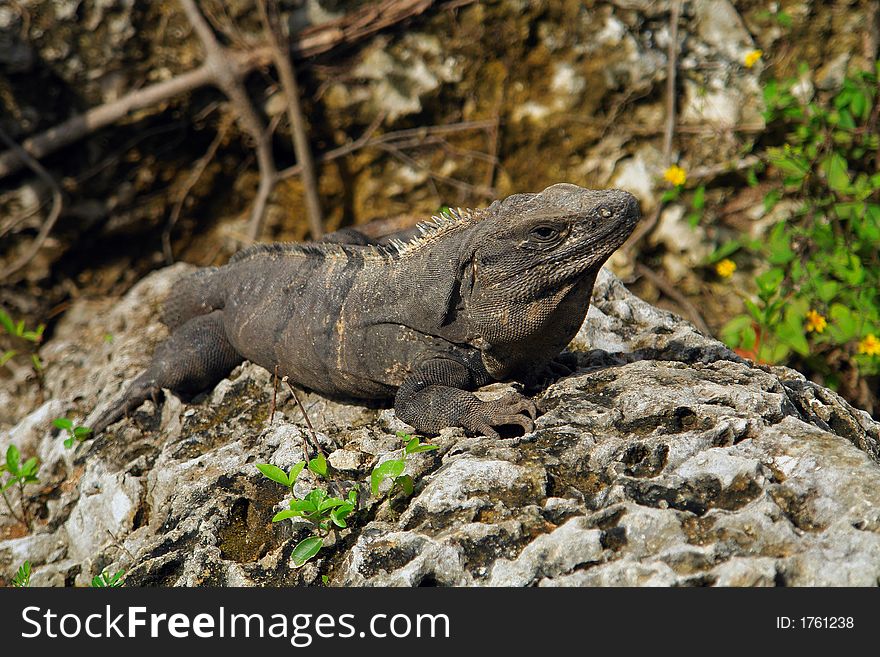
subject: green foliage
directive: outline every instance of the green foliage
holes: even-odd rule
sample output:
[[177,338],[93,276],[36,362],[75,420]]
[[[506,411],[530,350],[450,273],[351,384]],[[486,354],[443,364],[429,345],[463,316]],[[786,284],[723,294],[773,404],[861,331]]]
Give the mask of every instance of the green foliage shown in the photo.
[[386,460],[376,466],[371,473],[371,491],[374,496],[378,496],[381,484],[387,479],[392,479],[392,485],[388,492],[389,496],[393,491],[400,489],[406,496],[412,495],[414,488],[414,483],[410,475],[404,475],[406,457],[411,454],[439,449],[437,445],[421,443],[418,436],[414,437],[403,432],[396,433],[406,444],[401,450],[399,458]]
[[[300,567],[318,554],[324,545],[324,537],[335,528],[346,528],[358,506],[358,492],[353,487],[344,498],[332,496],[321,488],[313,488],[304,498],[290,500],[288,508],[276,513],[272,519],[272,523],[298,518],[311,524],[312,534],[298,543],[292,551],[290,559],[292,567]],[[438,449],[436,445],[421,443],[419,438],[398,431],[398,435],[405,443],[397,458],[386,461],[375,467],[371,474],[371,487],[373,494],[378,496],[380,486],[385,479],[392,479],[391,491],[399,490],[408,496],[413,494],[414,483],[410,475],[403,475],[407,455]],[[324,454],[320,454],[308,461],[299,461],[287,472],[276,466],[264,463],[256,464],[257,469],[267,478],[292,490],[299,474],[306,468],[322,479],[328,478],[330,469]]]
[[13,578],[12,583],[12,587],[22,588],[30,586],[31,570],[31,565],[29,561],[25,561],[20,567]]
[[[272,522],[279,522],[287,519],[302,518],[311,524],[315,532],[326,533],[334,526],[342,528],[347,527],[347,517],[357,509],[357,491],[352,489],[345,499],[329,496],[323,489],[314,488],[302,499],[294,499],[290,501],[289,508],[278,513],[272,518]],[[298,476],[306,467],[318,477],[327,478],[329,469],[327,461],[323,454],[319,454],[309,461],[299,461],[286,474],[282,469],[270,464],[257,464],[256,466],[264,476],[292,490]],[[314,534],[299,543],[294,549],[291,555],[291,562],[294,567],[299,567],[318,554],[323,544],[321,536]]]
[[[769,265],[755,277],[756,298],[745,299],[746,313],[730,320],[722,330],[722,340],[761,362],[778,363],[796,358],[834,383],[834,371],[829,355],[844,353],[864,376],[880,374],[880,358],[858,347],[868,335],[880,336],[880,176],[875,169],[880,137],[878,126],[878,71],[849,76],[835,95],[803,102],[795,92],[796,79],[767,81],[764,88],[768,134],[781,134],[781,143],[766,148],[762,158],[768,168],[760,174],[774,185],[763,201],[768,212],[785,200],[788,209],[761,242],[742,240],[722,247],[713,257],[746,248]],[[809,319],[818,315],[827,321],[827,327],[818,327]],[[751,173],[750,182],[757,182],[758,171]]]
[[[28,347],[31,365],[38,376],[42,373],[43,364],[36,352],[36,348],[42,342],[45,325],[41,324],[35,329],[28,329],[25,325],[24,320],[14,321],[8,313],[0,309],[0,328],[5,333],[15,342],[25,343]],[[20,354],[20,349],[13,348],[5,349],[0,355],[0,366],[4,365]]]
[[92,579],[91,584],[91,588],[115,588],[122,587],[123,585],[122,579],[125,573],[125,570],[120,570],[111,576],[108,572],[103,571]]
[[[5,474],[4,479],[0,480],[0,493],[10,514],[16,519],[30,527],[31,525],[27,502],[24,492],[25,485],[39,483],[38,475],[39,465],[36,457],[31,457],[22,463],[20,451],[17,446],[10,444],[7,449],[5,456],[5,462],[0,463],[0,475]],[[19,493],[22,513],[20,515],[15,512],[8,496],[8,490],[17,485]]]
[[321,530],[327,531],[331,528],[331,524],[343,528],[347,527],[346,518],[357,507],[357,491],[352,489],[345,500],[329,496],[323,489],[315,488],[303,499],[294,499],[290,501],[288,509],[278,513],[272,518],[272,522],[277,522],[296,517],[302,518]]
[[323,546],[323,539],[318,536],[310,536],[297,544],[291,554],[291,564],[295,567],[300,567],[317,554]]
[[71,420],[62,417],[53,420],[53,425],[57,428],[61,429],[66,432],[67,437],[64,441],[64,446],[69,449],[76,443],[85,440],[91,434],[92,430],[88,427],[75,425]]
[[289,473],[285,473],[282,469],[270,464],[256,464],[256,466],[264,476],[282,485],[292,488],[294,485],[298,476],[305,466],[305,461],[301,461],[291,467]]
[[[303,499],[294,499],[290,501],[288,509],[278,513],[272,518],[272,522],[279,522],[287,519],[301,518],[310,523],[318,534],[327,534],[333,525],[342,528],[347,527],[346,519],[357,507],[357,491],[353,488],[345,499],[329,496],[323,489],[315,488]],[[323,540],[320,535],[314,534],[297,544],[291,555],[291,564],[295,567],[300,567],[317,554],[323,545]]]

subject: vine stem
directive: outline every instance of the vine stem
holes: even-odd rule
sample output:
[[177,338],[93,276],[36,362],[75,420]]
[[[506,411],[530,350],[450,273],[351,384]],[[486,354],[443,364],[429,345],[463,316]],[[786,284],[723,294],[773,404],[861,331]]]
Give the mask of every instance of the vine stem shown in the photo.
[[[24,524],[28,524],[23,517],[19,516],[14,510],[6,494],[5,490],[0,489],[0,493],[11,515],[18,521]],[[22,506],[24,509],[23,499],[22,497]]]

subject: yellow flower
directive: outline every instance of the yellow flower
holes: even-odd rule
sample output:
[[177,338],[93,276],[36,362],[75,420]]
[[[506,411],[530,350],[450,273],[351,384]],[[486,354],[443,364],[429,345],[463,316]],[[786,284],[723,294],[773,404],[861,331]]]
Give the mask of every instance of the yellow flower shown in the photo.
[[716,264],[715,269],[717,274],[723,278],[728,278],[732,276],[738,266],[732,260],[724,259]]
[[682,168],[676,165],[671,165],[664,173],[664,179],[675,186],[682,186],[686,181],[686,171]]
[[757,50],[753,50],[747,53],[744,58],[744,66],[747,68],[751,68],[762,58],[763,52],[758,49]]
[[880,355],[880,340],[874,334],[870,334],[860,341],[858,348],[860,354],[865,354],[871,356],[876,356]]
[[826,318],[815,310],[809,310],[806,316],[805,328],[807,332],[811,332],[822,333],[825,329],[827,325]]

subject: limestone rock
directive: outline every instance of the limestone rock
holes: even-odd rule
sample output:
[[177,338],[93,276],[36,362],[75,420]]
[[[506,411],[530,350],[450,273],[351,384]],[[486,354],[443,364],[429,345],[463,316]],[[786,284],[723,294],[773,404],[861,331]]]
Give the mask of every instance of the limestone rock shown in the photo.
[[[145,363],[154,344],[164,334],[156,310],[171,284],[188,269],[178,265],[150,275],[104,314],[95,314],[93,301],[76,300],[46,347],[59,374],[46,402],[0,438],[0,450],[12,441],[42,461],[43,482],[30,502],[37,518],[34,534],[27,534],[6,515],[0,516],[0,575],[9,579],[23,560],[31,560],[37,585],[83,585],[103,569],[126,569],[130,585],[291,585],[320,583],[323,574],[335,585],[672,586],[875,585],[880,576],[880,424],[790,369],[754,366],[682,320],[635,297],[608,271],[601,272],[588,318],[562,360],[575,371],[537,393],[542,414],[532,435],[491,440],[450,429],[429,440],[440,449],[409,456],[405,469],[415,482],[414,495],[370,496],[369,474],[377,462],[400,456],[402,441],[394,432],[408,429],[390,411],[332,402],[304,392],[302,398],[334,470],[329,484],[305,470],[293,490],[300,497],[317,485],[341,495],[356,487],[360,504],[348,527],[330,533],[320,554],[300,570],[289,567],[290,552],[310,531],[305,522],[270,522],[290,498],[290,491],[264,478],[253,465],[268,461],[286,470],[303,458],[305,426],[288,393],[279,389],[275,418],[269,425],[273,377],[263,369],[246,363],[210,392],[188,403],[167,399],[161,412],[149,401],[106,434],[66,451],[50,422],[59,415],[83,418],[88,410],[108,404]],[[480,394],[496,395],[508,387],[499,383]],[[115,335],[112,344],[100,340],[107,326]]]

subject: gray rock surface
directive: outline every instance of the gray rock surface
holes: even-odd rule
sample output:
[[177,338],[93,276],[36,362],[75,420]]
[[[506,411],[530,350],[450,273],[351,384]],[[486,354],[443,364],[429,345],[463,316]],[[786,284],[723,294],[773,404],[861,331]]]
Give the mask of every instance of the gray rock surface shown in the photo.
[[[246,363],[209,393],[187,403],[170,396],[160,411],[150,402],[102,436],[66,451],[50,420],[62,414],[84,421],[83,411],[108,404],[139,371],[164,333],[156,311],[169,286],[189,268],[180,264],[151,274],[120,301],[76,300],[41,353],[49,371],[47,401],[0,438],[0,450],[11,442],[41,459],[42,482],[31,502],[39,520],[30,536],[7,515],[0,516],[0,577],[9,578],[24,559],[32,561],[36,585],[83,585],[103,569],[126,569],[130,585],[319,585],[324,574],[332,585],[672,586],[876,585],[880,579],[880,425],[790,369],[754,366],[689,324],[634,297],[606,270],[600,276],[587,322],[561,361],[575,370],[537,393],[542,414],[532,435],[491,440],[450,429],[431,441],[441,449],[409,456],[406,471],[416,482],[414,496],[371,497],[368,476],[376,463],[398,455],[402,443],[394,432],[408,428],[388,410],[331,402],[306,392],[302,397],[333,468],[333,492],[359,487],[360,507],[347,528],[332,533],[318,557],[299,570],[289,567],[290,551],[309,531],[302,522],[269,522],[291,493],[261,476],[253,464],[265,461],[286,469],[301,459],[306,429],[288,391],[280,389],[271,425],[272,380],[268,372]],[[301,497],[320,481],[305,471],[292,492]],[[498,383],[480,393],[493,397],[509,387]]]

